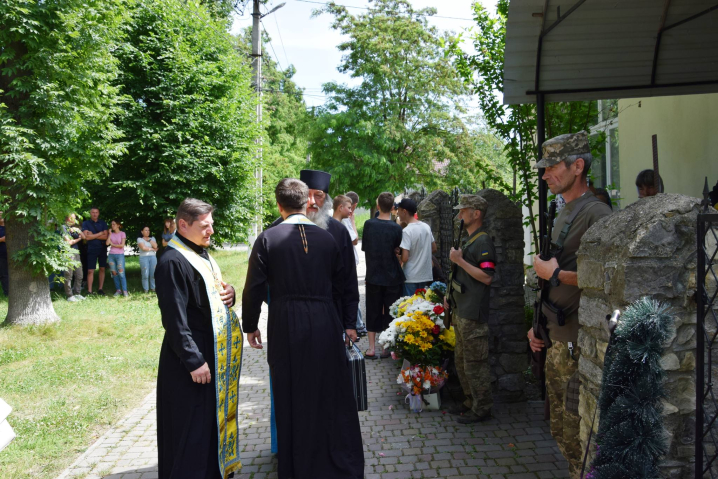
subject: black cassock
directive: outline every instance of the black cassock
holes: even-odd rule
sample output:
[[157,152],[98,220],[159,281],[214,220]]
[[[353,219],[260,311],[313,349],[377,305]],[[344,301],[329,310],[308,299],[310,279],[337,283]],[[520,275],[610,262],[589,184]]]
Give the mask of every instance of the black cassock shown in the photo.
[[[356,263],[354,253],[354,247],[348,231],[345,225],[331,217],[328,220],[326,232],[327,231],[331,234],[338,246],[343,266],[344,284],[342,288],[341,301],[337,304],[339,305],[340,317],[345,329],[356,329],[356,324],[358,313],[359,302],[358,279],[356,271]],[[269,228],[282,224],[283,220],[281,217],[270,224]]]
[[[210,479],[221,478],[218,459],[218,438],[216,408],[214,335],[208,296],[203,278],[178,251],[172,248],[167,248],[158,263],[155,274],[158,300],[165,332],[160,354],[157,385],[157,406],[158,466],[160,479]],[[197,384],[192,381],[190,372],[202,366],[206,362],[210,368],[212,380],[207,384]],[[180,236],[184,243],[206,259],[208,255],[203,248]]]
[[282,223],[259,234],[252,250],[242,302],[242,320],[245,333],[256,332],[262,303],[267,298],[267,287],[271,292],[268,321],[268,358],[274,395],[279,447],[279,479],[361,479],[364,473],[364,459],[360,426],[342,334],[344,329],[337,312],[343,290],[344,280],[343,262],[337,245],[332,236],[317,226],[303,225],[307,248],[306,254],[299,225]]

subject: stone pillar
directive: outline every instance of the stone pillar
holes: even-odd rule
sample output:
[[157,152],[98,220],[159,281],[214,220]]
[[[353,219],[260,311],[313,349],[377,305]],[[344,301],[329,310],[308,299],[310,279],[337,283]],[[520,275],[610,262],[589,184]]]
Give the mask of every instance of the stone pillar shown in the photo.
[[490,330],[490,357],[495,399],[506,402],[525,400],[525,382],[523,374],[528,369],[525,315],[524,310],[523,221],[521,209],[502,193],[493,189],[485,189],[476,193],[487,200],[489,206],[484,223],[487,232],[494,242],[497,256],[496,271],[491,287],[490,312],[489,320]]
[[442,266],[445,276],[449,277],[450,268],[449,253],[452,246],[452,228],[453,212],[450,197],[445,191],[437,190],[429,194],[424,200],[419,203],[417,212],[420,220],[428,224],[432,231],[437,246],[437,250],[436,254]]
[[[696,217],[699,212],[699,199],[674,194],[660,194],[637,202],[593,225],[583,237],[578,254],[578,283],[583,290],[579,311],[580,329],[578,342],[582,350],[579,368],[582,383],[580,391],[581,445],[585,448],[599,392],[605,353],[609,337],[603,326],[606,315],[617,309],[622,309],[644,295],[669,304],[675,320],[676,334],[667,342],[662,363],[667,373],[667,398],[664,403],[664,418],[669,444],[669,452],[663,463],[662,477],[677,478],[692,477],[693,469],[691,462],[694,454],[696,311],[693,296],[696,286]],[[598,430],[598,416],[593,431]]]

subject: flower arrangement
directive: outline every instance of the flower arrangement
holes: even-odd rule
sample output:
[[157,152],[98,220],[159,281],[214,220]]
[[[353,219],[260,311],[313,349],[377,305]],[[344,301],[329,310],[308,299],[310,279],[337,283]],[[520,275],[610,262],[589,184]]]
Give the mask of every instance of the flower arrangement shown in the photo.
[[436,281],[427,289],[419,289],[411,296],[401,298],[391,305],[390,313],[394,319],[385,331],[379,336],[378,341],[385,349],[391,349],[393,359],[404,358],[407,364],[397,378],[397,383],[402,385],[410,394],[426,394],[438,391],[443,385],[448,375],[444,369],[449,352],[453,351],[456,340],[453,328],[446,329],[444,322],[445,313],[443,305],[443,298],[446,292],[446,285]]
[[440,367],[431,367],[412,366],[403,369],[397,378],[397,383],[401,385],[411,393],[418,395],[437,391],[441,388],[448,377],[448,373]]

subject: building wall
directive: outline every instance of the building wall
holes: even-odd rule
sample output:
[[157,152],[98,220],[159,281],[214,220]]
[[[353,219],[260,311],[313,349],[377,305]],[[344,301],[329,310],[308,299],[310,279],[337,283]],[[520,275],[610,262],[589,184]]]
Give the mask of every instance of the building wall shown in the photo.
[[702,198],[704,179],[707,175],[710,189],[718,180],[718,94],[679,96],[619,100],[619,132],[621,208],[637,200],[635,179],[640,170],[652,168],[652,149],[651,136],[657,133],[659,169],[667,193],[675,193]]

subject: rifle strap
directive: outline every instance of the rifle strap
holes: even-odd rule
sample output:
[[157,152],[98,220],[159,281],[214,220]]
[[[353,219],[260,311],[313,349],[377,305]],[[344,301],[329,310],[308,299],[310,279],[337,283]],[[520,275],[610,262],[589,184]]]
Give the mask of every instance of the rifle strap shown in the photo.
[[488,234],[484,231],[480,232],[479,232],[470,238],[464,245],[462,249],[464,249],[471,245],[478,237],[485,235],[487,235]]
[[571,212],[566,219],[563,227],[555,244],[559,252],[562,251],[566,238],[575,219],[585,206],[593,202],[601,201],[593,195],[586,196],[585,193],[581,198],[577,199],[575,204]]
[[584,454],[581,472],[579,477],[582,479],[584,478],[584,473],[586,465],[588,453],[590,447],[595,421],[598,409],[598,405],[597,403],[595,409],[591,426]]

